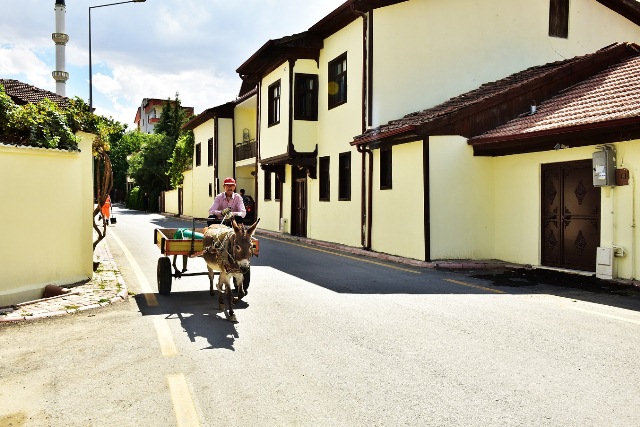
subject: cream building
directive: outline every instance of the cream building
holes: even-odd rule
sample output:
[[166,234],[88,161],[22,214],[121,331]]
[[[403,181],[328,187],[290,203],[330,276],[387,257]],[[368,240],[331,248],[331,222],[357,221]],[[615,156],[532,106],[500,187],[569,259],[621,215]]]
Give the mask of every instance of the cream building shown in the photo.
[[[138,131],[148,134],[154,133],[155,126],[159,121],[164,107],[167,102],[171,105],[175,105],[175,101],[171,100],[165,100],[154,98],[144,98],[136,112],[136,116],[134,122]],[[193,107],[181,107],[189,117],[195,113]]]
[[244,187],[247,195],[255,198],[256,142],[256,90],[250,90],[235,100],[206,110],[184,125],[182,129],[194,131],[194,153],[191,170],[184,172],[184,182],[180,188],[163,193],[164,207],[163,211],[197,218],[207,218],[208,210],[217,194],[223,191],[222,183],[226,177],[235,177],[237,184],[237,191]]
[[[474,2],[421,0],[372,2],[367,0],[354,0],[346,2],[303,33],[268,41],[237,70],[245,84],[257,84],[258,160],[258,210],[262,228],[421,260],[456,259],[491,259],[596,271],[596,252],[604,257],[625,252],[611,262],[620,277],[635,277],[639,257],[630,253],[636,239],[624,237],[620,227],[635,226],[635,217],[622,219],[603,212],[636,212],[632,187],[598,187],[600,198],[597,232],[579,235],[544,233],[546,220],[541,189],[554,173],[570,174],[576,160],[583,174],[601,142],[597,137],[559,151],[548,140],[535,150],[525,147],[498,152],[481,151],[482,135],[528,112],[572,85],[588,80],[608,66],[615,66],[635,49],[634,44],[624,44],[596,53],[612,43],[640,43],[640,4],[623,0],[478,1]],[[619,140],[606,141],[625,155],[614,166],[620,168],[623,160],[633,178],[633,143],[622,135]],[[551,64],[563,61],[584,64],[575,57],[592,54],[600,66],[582,66],[582,75]],[[537,71],[534,82],[545,89],[508,83]],[[480,96],[486,87],[506,90]],[[583,179],[581,188],[596,189]],[[556,72],[545,76],[544,68],[553,68]],[[519,146],[517,136],[509,144]],[[569,188],[569,181],[557,185]],[[467,105],[466,98],[477,96]]]

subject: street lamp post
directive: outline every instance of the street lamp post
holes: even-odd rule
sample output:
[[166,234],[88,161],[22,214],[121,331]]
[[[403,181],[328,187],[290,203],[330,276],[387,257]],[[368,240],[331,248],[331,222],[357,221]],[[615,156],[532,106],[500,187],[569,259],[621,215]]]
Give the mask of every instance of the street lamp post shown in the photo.
[[129,0],[125,1],[113,3],[94,6],[89,7],[89,97],[90,111],[93,112],[92,82],[92,60],[91,27],[91,10],[95,8],[117,5],[121,4],[130,3],[144,2],[147,0]]

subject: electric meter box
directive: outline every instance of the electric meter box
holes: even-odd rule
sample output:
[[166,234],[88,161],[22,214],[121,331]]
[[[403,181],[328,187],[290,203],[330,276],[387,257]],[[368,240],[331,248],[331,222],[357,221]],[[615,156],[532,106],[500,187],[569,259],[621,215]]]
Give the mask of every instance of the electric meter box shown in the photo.
[[595,187],[610,186],[614,186],[616,183],[616,152],[612,149],[603,149],[605,150],[595,152],[592,156],[593,174],[593,184]]

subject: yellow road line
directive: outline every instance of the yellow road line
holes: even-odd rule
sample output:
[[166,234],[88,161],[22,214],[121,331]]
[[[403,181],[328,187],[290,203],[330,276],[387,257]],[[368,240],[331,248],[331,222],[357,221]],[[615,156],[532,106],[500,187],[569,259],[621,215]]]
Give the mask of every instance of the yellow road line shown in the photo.
[[640,325],[640,321],[627,318],[623,317],[599,312],[581,308],[570,305],[566,306],[570,308],[579,311],[604,317],[608,318],[622,321],[634,324]]
[[178,427],[195,427],[200,425],[193,401],[185,378],[183,374],[173,374],[168,376],[168,381]]
[[446,281],[464,286],[478,289],[490,292],[502,294],[506,293],[506,292],[499,290],[489,288],[476,285],[456,280],[450,279],[443,279]]
[[155,328],[160,345],[163,356],[172,357],[177,355],[177,350],[170,330],[165,319],[163,318],[154,318],[154,324]]
[[113,229],[110,229],[111,234],[116,242],[120,247],[131,265],[138,280],[143,293],[146,300],[147,306],[158,306],[158,303],[154,293],[142,270],[131,253],[117,236]]
[[383,263],[360,258],[360,257],[351,256],[328,250],[318,248],[302,244],[295,243],[279,239],[267,237],[263,235],[260,235],[259,239],[263,239],[281,242],[287,244],[301,247],[316,251],[338,256],[345,258],[367,263],[381,266],[393,269],[412,273],[417,274],[421,274],[420,271],[399,267],[392,265]]

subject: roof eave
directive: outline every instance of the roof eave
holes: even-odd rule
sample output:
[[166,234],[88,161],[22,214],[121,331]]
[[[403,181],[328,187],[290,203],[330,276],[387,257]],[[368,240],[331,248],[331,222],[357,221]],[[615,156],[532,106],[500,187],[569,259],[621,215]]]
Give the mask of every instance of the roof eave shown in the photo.
[[640,2],[633,0],[596,0],[600,3],[610,9],[626,18],[631,21],[637,25],[640,25]]
[[640,139],[640,116],[612,120],[529,132],[525,132],[506,136],[486,137],[479,137],[468,140],[468,144],[472,146],[475,156],[496,156],[553,150],[556,145],[561,143],[570,147],[588,146],[636,139]]

